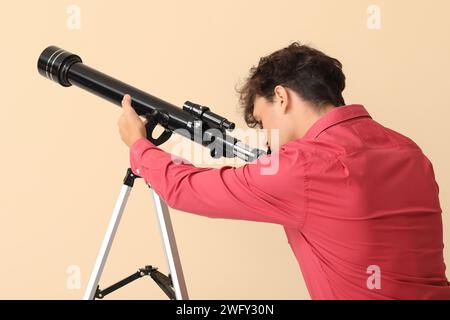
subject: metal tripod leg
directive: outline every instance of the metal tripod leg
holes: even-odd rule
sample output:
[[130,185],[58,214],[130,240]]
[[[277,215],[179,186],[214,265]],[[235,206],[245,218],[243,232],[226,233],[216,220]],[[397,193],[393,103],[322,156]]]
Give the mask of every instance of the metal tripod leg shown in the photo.
[[132,187],[125,184],[122,187],[114,208],[113,213],[111,218],[98,255],[92,272],[83,298],[85,300],[93,300],[98,286],[99,280],[103,271],[106,261],[108,255],[114,239],[118,226]]
[[176,243],[169,212],[167,205],[153,189],[152,191],[154,203],[156,210],[161,233],[161,237],[164,244],[165,251],[168,266],[172,280],[176,298],[176,300],[188,300],[188,295],[179,255]]
[[[111,247],[123,212],[125,208],[129,195],[134,183],[134,179],[139,177],[134,175],[130,169],[128,169],[124,182],[114,208],[112,216],[110,221],[92,272],[83,298],[85,300],[90,300],[94,299],[98,286],[99,281],[102,273]],[[183,300],[188,299],[188,296],[177,247],[171,222],[168,208],[164,201],[152,190],[154,202],[160,228],[160,232],[163,242],[170,272],[170,276],[172,281],[175,293],[176,300]]]

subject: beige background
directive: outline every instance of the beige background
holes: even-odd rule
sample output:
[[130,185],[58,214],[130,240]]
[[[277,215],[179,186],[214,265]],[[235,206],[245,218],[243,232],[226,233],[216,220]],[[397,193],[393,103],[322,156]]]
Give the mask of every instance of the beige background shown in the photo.
[[[36,70],[36,58],[46,46],[54,44],[80,55],[86,64],[180,106],[187,99],[206,105],[235,121],[239,127],[245,127],[237,108],[235,85],[246,77],[248,70],[259,58],[296,40],[312,45],[341,60],[347,77],[346,102],[364,104],[375,120],[410,137],[418,143],[433,163],[439,186],[445,229],[450,226],[449,209],[450,163],[448,120],[450,116],[449,94],[450,54],[450,2],[446,0],[420,1],[345,0],[299,1],[40,1],[16,1],[3,4],[0,15],[1,53],[1,116],[0,135],[2,139],[0,202],[0,298],[52,299],[78,299],[82,297],[128,163],[128,150],[120,140],[116,125],[120,109],[76,87],[65,89],[41,77]],[[281,226],[229,220],[214,220],[172,210],[172,218],[191,299],[309,299],[298,265],[289,247]],[[166,273],[163,251],[148,188],[140,181],[133,190],[101,282],[103,287],[126,276],[145,264],[157,265]],[[166,299],[161,290],[147,277],[113,294],[110,298]],[[67,29],[67,6],[73,3],[81,7],[81,30]],[[369,30],[367,9],[373,3],[381,8],[381,30]],[[73,290],[67,287],[67,268],[72,265],[80,266],[82,287]],[[450,264],[450,232],[445,230],[445,259]]]

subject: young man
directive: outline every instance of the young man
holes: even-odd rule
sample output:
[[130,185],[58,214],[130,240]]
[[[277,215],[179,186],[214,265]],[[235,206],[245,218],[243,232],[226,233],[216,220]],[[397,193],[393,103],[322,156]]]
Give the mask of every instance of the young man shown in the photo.
[[251,126],[259,125],[268,130],[279,130],[279,149],[264,158],[278,157],[279,169],[274,175],[261,175],[261,160],[240,167],[198,168],[190,164],[173,163],[171,154],[164,152],[147,140],[144,125],[131,106],[130,97],[125,95],[123,102],[123,113],[118,123],[122,139],[130,148],[131,167],[134,172],[145,179],[172,208],[214,218],[240,219],[280,224],[284,226],[288,241],[298,261],[312,299],[450,299],[450,285],[445,274],[441,210],[438,196],[439,188],[435,180],[432,164],[412,140],[375,122],[362,104],[345,105],[342,93],[345,87],[345,79],[340,62],[310,47],[295,43],[261,59],[258,66],[251,69],[249,78],[240,91],[246,122]]

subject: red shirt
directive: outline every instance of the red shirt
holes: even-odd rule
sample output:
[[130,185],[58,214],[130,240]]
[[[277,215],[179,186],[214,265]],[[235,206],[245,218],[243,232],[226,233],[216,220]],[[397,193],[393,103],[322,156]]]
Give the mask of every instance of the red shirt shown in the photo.
[[[276,154],[263,156],[255,162],[240,167],[202,168],[173,162],[171,154],[164,152],[146,139],[137,140],[130,148],[131,166],[134,173],[143,177],[166,202],[172,208],[213,218],[239,219],[279,224],[283,226],[289,243],[297,259],[312,299],[450,299],[450,284],[446,279],[443,255],[443,237],[438,185],[435,180],[432,164],[412,140],[375,122],[362,105],[339,106],[324,115],[307,131],[304,137],[284,144]],[[278,173],[271,175],[261,175],[261,169],[276,155],[279,160]]]

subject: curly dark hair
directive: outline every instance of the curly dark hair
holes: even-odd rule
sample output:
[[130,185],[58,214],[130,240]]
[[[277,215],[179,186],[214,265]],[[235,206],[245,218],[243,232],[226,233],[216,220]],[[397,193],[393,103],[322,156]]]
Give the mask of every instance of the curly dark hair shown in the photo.
[[337,107],[345,105],[342,93],[345,87],[345,76],[342,70],[342,65],[338,60],[328,56],[318,50],[306,45],[302,45],[298,42],[294,42],[287,47],[274,52],[267,56],[260,58],[258,66],[254,66],[250,69],[250,73],[246,81],[237,91],[240,95],[239,100],[240,105],[244,111],[244,117],[248,126],[255,127],[258,123],[253,116],[254,99],[256,95],[266,98],[269,102],[273,102],[274,92],[274,88],[279,85],[289,88],[296,92],[303,100],[310,102],[319,108],[327,104],[331,104]]

